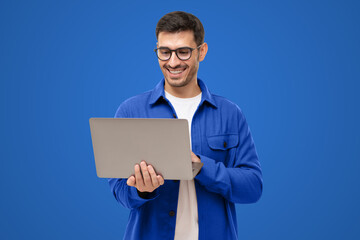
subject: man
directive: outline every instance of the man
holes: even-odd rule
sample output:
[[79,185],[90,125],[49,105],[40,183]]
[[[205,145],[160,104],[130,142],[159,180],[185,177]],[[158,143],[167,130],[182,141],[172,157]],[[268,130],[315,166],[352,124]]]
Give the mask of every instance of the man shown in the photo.
[[124,206],[131,210],[124,239],[237,239],[237,221],[234,203],[254,203],[260,198],[262,191],[262,173],[253,141],[244,116],[238,106],[222,97],[211,94],[204,83],[197,76],[199,62],[203,61],[209,47],[204,41],[204,30],[200,20],[191,14],[183,12],[171,12],[162,17],[156,26],[157,48],[155,49],[164,78],[153,90],[131,98],[122,103],[116,113],[115,117],[124,118],[188,118],[191,136],[191,157],[193,162],[202,162],[204,165],[193,181],[181,181],[165,180],[155,172],[153,167],[142,161],[134,167],[134,175],[126,179],[108,179],[111,189],[116,199]]

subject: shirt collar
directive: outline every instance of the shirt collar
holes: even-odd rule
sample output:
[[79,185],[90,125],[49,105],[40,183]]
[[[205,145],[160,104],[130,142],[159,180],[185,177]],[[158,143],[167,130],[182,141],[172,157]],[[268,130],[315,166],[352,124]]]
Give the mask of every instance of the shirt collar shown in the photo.
[[[156,103],[159,99],[165,99],[165,94],[164,87],[165,79],[162,79],[156,86],[153,90],[150,99],[149,104],[152,105]],[[202,92],[202,98],[200,104],[201,105],[205,102],[207,102],[214,107],[217,108],[217,106],[212,95],[209,91],[207,87],[204,83],[203,81],[198,78],[198,84]]]

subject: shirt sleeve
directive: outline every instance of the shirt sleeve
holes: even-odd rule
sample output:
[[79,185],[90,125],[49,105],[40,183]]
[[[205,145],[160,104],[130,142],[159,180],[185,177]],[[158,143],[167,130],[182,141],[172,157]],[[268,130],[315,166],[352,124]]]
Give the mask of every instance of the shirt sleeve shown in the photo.
[[262,193],[262,174],[260,165],[253,140],[247,123],[245,118],[239,108],[239,143],[236,149],[236,154],[228,162],[233,163],[227,166],[221,161],[217,161],[201,154],[197,154],[204,164],[199,174],[194,178],[209,191],[220,194],[221,195],[228,200],[235,203],[252,203],[258,201]]
[[[140,197],[136,188],[127,185],[127,179],[115,178],[109,178],[108,180],[110,187],[111,191],[118,202],[122,204],[125,207],[131,209],[140,207],[145,203],[154,199],[159,195],[158,193],[158,189],[154,190],[155,191],[151,193],[147,193],[145,198]],[[129,116],[126,111],[124,104],[122,104],[118,109],[115,115],[115,118],[126,118]]]
[[126,182],[127,180],[128,179],[123,179],[109,178],[108,181],[112,192],[117,201],[123,205],[125,207],[131,209],[140,207],[145,203],[154,199],[158,196],[158,189],[154,190],[154,192],[146,194],[146,198],[144,198],[140,197],[135,187],[128,186]]

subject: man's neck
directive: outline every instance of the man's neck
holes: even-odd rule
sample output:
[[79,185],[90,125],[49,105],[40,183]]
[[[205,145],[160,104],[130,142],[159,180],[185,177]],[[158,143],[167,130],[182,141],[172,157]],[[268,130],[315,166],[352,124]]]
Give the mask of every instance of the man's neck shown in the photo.
[[190,82],[190,83],[185,86],[181,87],[174,87],[170,86],[165,80],[165,85],[164,87],[165,91],[166,91],[172,95],[179,98],[191,98],[196,96],[200,94],[201,92],[201,90],[198,84],[197,79],[194,79],[196,80]]

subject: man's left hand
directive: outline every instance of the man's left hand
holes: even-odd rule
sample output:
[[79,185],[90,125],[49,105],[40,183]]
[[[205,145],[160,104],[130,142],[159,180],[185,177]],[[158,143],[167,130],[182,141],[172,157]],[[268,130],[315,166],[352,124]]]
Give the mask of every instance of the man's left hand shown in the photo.
[[196,162],[200,163],[201,162],[200,158],[191,151],[191,158],[192,162]]

